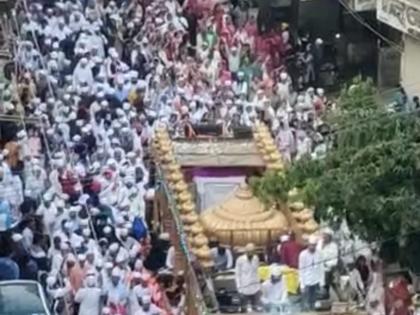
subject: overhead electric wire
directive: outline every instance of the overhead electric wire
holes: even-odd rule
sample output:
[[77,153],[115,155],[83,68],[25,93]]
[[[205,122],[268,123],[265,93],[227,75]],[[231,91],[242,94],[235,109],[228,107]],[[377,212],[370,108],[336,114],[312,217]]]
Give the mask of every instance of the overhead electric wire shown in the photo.
[[344,1],[346,0],[338,0],[339,2],[353,18],[366,28],[391,46],[397,48],[401,54],[404,50],[402,46],[386,37],[386,36],[382,34],[372,26],[368,23],[355,11]]

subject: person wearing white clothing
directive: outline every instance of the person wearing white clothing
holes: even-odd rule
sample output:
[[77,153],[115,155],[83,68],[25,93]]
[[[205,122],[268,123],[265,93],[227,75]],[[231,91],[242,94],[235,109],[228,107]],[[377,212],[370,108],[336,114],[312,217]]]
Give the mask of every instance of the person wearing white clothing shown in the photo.
[[372,275],[372,281],[368,289],[366,299],[366,310],[368,315],[385,315],[385,292],[383,283],[382,276],[379,272],[375,270]]
[[363,298],[365,294],[365,288],[361,275],[359,271],[356,267],[354,263],[350,263],[352,264],[349,264],[349,271],[350,269],[349,276],[350,297],[352,300],[356,300],[359,304],[363,302]]
[[310,155],[310,154],[312,150],[312,142],[310,138],[308,136],[305,131],[301,130],[300,129],[297,133],[296,144],[296,148],[297,152],[296,157],[297,160],[301,159],[302,157]]
[[255,245],[251,243],[246,245],[245,249],[245,253],[237,259],[235,269],[235,279],[238,292],[242,295],[243,301],[243,307],[248,306],[249,308],[249,303],[251,303],[252,307],[256,309],[258,301],[257,297],[260,290],[260,283],[258,275],[259,259],[255,252]]
[[316,250],[317,240],[314,236],[310,236],[308,248],[301,252],[299,256],[299,277],[300,285],[302,293],[303,305],[303,309],[306,311],[314,310],[316,298],[316,294],[319,288],[323,286],[325,281],[324,276],[324,270],[323,265],[319,251]]
[[167,253],[166,262],[165,264],[168,269],[173,269],[175,264],[175,247],[173,246],[171,246],[168,251]]
[[233,260],[232,253],[230,249],[220,245],[221,244],[217,244],[217,246],[211,249],[211,253],[215,266],[214,266],[217,271],[224,271],[232,268],[233,266]]
[[323,232],[323,237],[322,241],[318,243],[318,250],[321,256],[323,263],[324,270],[325,274],[325,290],[327,295],[329,296],[329,291],[331,286],[334,286],[333,282],[333,278],[338,262],[338,247],[336,243],[332,239],[333,232],[330,228],[326,228]]
[[283,311],[285,304],[287,301],[287,289],[285,283],[282,279],[282,267],[278,265],[271,265],[270,268],[271,274],[270,279],[267,279],[262,285],[262,294],[261,301],[264,307],[267,312],[274,312]]
[[75,302],[80,303],[80,307],[79,310],[78,315],[88,315],[99,314],[100,306],[100,302],[102,294],[102,290],[96,286],[96,280],[94,275],[88,275],[86,281],[86,287],[80,288],[77,292],[75,296]]
[[152,303],[151,298],[152,297],[145,295],[147,296],[138,296],[139,300],[139,304],[141,304],[141,308],[134,314],[136,315],[159,315],[163,314],[163,311],[154,304]]

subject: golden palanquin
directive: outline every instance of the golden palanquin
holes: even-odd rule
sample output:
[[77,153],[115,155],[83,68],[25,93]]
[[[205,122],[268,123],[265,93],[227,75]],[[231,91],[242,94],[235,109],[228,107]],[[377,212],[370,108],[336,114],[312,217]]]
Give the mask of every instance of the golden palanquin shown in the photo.
[[280,210],[273,208],[268,208],[258,199],[253,195],[251,190],[246,184],[242,184],[236,190],[233,195],[221,204],[204,211],[200,218],[201,223],[204,228],[207,235],[216,238],[222,243],[237,246],[243,246],[251,242],[257,245],[264,246],[271,240],[278,237],[280,235],[288,232],[289,228],[288,220]]

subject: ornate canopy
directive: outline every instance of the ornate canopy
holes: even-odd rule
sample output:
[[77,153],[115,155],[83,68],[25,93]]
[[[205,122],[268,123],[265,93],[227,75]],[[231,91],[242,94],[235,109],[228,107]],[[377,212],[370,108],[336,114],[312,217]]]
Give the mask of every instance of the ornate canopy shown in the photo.
[[204,211],[200,218],[201,223],[204,228],[207,235],[217,238],[222,244],[230,244],[234,246],[243,246],[251,242],[257,245],[266,245],[270,238],[274,238],[283,233],[288,232],[288,221],[281,211],[272,208],[268,210],[263,203],[253,195],[250,189],[246,184],[242,184],[236,190],[233,195],[221,204]]

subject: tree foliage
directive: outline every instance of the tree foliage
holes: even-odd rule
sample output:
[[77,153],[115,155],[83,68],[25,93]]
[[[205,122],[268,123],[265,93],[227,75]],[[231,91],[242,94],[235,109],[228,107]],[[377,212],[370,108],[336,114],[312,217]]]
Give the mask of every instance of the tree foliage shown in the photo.
[[296,162],[282,174],[267,173],[264,177],[252,181],[255,193],[265,201],[287,201],[287,191],[294,187],[300,188],[304,201],[314,206],[318,217],[328,220],[339,218],[346,218],[352,230],[369,240],[381,240],[415,231],[420,229],[419,179],[420,175],[420,120],[416,113],[389,113],[383,105],[378,102],[375,88],[370,80],[363,80],[359,77],[353,80],[350,85],[344,86],[338,100],[338,110],[325,118],[334,128],[330,136],[331,146],[325,158],[321,160],[302,159]]

